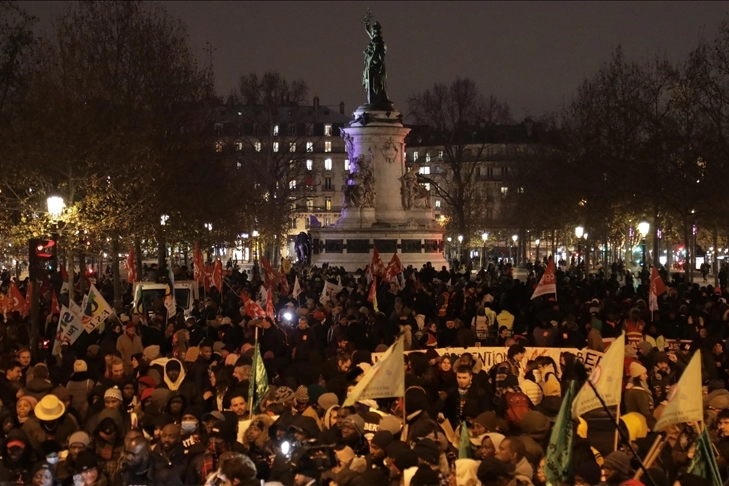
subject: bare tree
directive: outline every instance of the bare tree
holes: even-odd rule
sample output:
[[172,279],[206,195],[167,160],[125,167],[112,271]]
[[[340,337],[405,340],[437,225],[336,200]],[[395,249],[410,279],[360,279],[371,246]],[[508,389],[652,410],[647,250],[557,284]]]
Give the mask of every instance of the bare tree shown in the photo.
[[421,176],[420,181],[429,183],[436,195],[444,201],[446,215],[450,217],[450,229],[469,238],[475,231],[483,227],[484,208],[488,202],[489,195],[482,190],[477,178],[480,168],[485,164],[487,148],[492,144],[486,135],[488,129],[495,124],[510,122],[510,111],[508,105],[491,96],[485,97],[471,79],[458,77],[449,85],[437,82],[432,88],[408,98],[410,116],[419,124],[428,126],[432,134],[431,145],[442,146],[443,154],[439,171],[428,176]]

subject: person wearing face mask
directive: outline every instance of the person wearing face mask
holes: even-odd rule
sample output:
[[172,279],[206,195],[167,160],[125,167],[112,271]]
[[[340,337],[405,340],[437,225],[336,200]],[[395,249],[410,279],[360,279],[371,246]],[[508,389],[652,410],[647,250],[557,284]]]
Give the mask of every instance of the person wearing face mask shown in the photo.
[[[203,414],[202,409],[191,406],[186,409],[182,417],[182,421],[180,425],[181,431],[181,437],[180,441],[187,454],[196,454],[204,451],[204,441],[207,436],[207,432],[204,426],[200,422],[197,417],[202,417],[204,422],[206,417],[210,414]],[[220,414],[219,418],[224,420],[224,416],[219,412],[215,414]]]
[[66,413],[66,409],[64,405],[55,395],[50,394],[43,397],[36,405],[34,411],[34,417],[30,417],[23,426],[23,430],[27,433],[33,447],[38,452],[42,452],[41,444],[47,441],[55,441],[59,443],[65,443],[72,434],[79,430],[79,426],[75,418],[71,415]]
[[169,470],[170,474],[178,477],[181,481],[184,477],[188,463],[185,449],[180,440],[181,436],[181,429],[179,425],[173,424],[168,424],[162,430],[160,442],[152,448],[152,453],[160,459],[157,462],[159,466]]

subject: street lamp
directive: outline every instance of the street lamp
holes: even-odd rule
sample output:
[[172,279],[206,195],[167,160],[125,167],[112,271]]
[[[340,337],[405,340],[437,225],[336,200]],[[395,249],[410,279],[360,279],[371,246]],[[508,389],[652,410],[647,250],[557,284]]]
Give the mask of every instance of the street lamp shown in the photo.
[[575,227],[575,236],[577,237],[578,241],[578,252],[577,266],[579,267],[580,263],[580,259],[582,255],[581,246],[581,240],[584,234],[584,229],[582,226],[579,226]]
[[485,262],[485,254],[486,242],[488,238],[488,233],[484,231],[481,236],[483,244],[482,248],[481,259],[481,266],[483,269]]
[[535,263],[539,261],[539,246],[541,242],[541,241],[538,237],[535,241],[536,246],[536,250]]
[[169,219],[169,215],[163,214],[160,218],[160,225],[164,227]]
[[459,263],[462,264],[463,262],[463,235],[458,235],[457,240],[458,238],[459,244]]
[[513,259],[514,259],[514,266],[518,266],[517,257],[516,247],[518,239],[518,235],[516,234],[515,233],[512,237],[513,245],[515,248]]
[[47,199],[47,209],[49,213],[53,220],[57,220],[61,215],[65,207],[65,203],[62,197],[58,196],[49,196]]
[[646,237],[650,229],[650,224],[645,221],[641,221],[638,225],[638,230],[641,235],[642,265],[644,272],[646,268]]

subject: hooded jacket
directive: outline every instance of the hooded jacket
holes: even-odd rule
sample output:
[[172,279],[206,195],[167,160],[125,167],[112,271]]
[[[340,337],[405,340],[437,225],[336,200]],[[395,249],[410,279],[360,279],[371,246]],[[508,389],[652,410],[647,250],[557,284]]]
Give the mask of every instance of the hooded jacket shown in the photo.
[[88,409],[88,401],[89,395],[95,384],[88,372],[80,372],[78,373],[74,373],[70,378],[65,388],[71,396],[71,407],[83,417],[86,413]]
[[[31,470],[33,465],[38,459],[27,435],[22,429],[13,429],[8,434],[7,440],[0,451],[0,482],[9,483],[30,484],[31,480]],[[20,440],[27,444],[19,461],[15,463],[11,462],[6,443],[15,439]]]
[[[178,391],[186,375],[185,370],[183,363],[176,358],[160,358],[155,360],[150,363],[152,365],[161,365],[163,372],[163,381],[167,386],[170,391]],[[167,364],[172,361],[177,362],[180,366],[180,373],[177,379],[173,382],[170,378],[167,371]]]
[[26,386],[23,390],[23,395],[33,396],[32,397],[39,401],[46,395],[50,393],[53,388],[53,384],[49,380],[45,379],[37,378],[33,378],[27,382]]

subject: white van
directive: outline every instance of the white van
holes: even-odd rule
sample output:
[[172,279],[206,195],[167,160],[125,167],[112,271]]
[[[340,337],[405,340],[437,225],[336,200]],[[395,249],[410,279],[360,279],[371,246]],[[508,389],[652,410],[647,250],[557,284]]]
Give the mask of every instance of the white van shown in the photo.
[[[194,308],[194,302],[199,299],[199,285],[197,281],[184,280],[182,281],[175,281],[174,286],[175,299],[177,308],[182,310],[185,317],[189,317],[191,312]],[[137,288],[141,286],[144,309],[149,319],[154,313],[155,304],[163,304],[166,290],[166,285],[161,283],[147,282],[135,282],[133,296],[137,296]],[[155,301],[159,298],[159,302]]]

